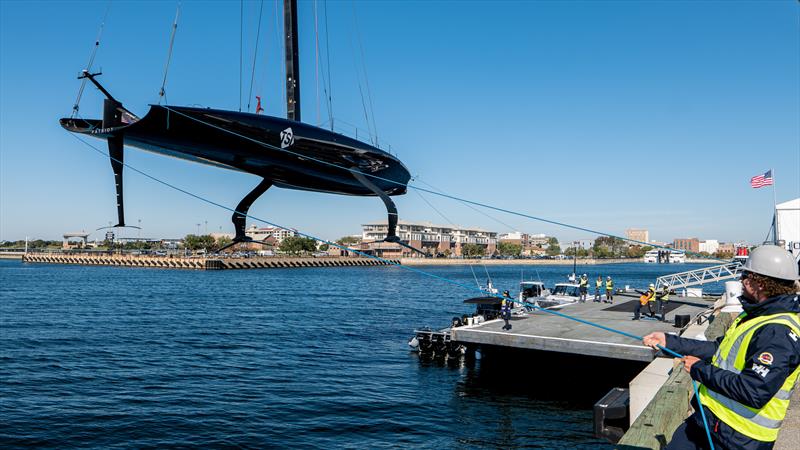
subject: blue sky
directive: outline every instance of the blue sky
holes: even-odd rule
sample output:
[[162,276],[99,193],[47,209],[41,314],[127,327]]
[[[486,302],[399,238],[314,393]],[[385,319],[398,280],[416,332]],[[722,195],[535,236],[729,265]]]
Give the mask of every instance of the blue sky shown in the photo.
[[[329,51],[334,116],[342,131],[368,130],[359,90],[369,89],[377,133],[419,179],[453,195],[583,227],[621,235],[628,227],[648,228],[652,239],[671,240],[676,237],[760,242],[768,232],[773,201],[772,188],[750,189],[749,178],[774,167],[778,203],[800,196],[800,5],[791,2],[327,2],[329,46],[325,45],[324,2],[317,2],[321,63],[325,67]],[[115,220],[113,180],[109,162],[59,128],[58,118],[69,116],[79,88],[78,73],[85,67],[108,3],[11,1],[0,1],[0,239],[59,238],[64,231],[93,230]],[[166,90],[169,104],[238,109],[241,66],[244,96],[249,91],[260,2],[245,2],[242,28],[239,2],[183,1]],[[114,2],[110,6],[94,68],[103,70],[102,83],[128,108],[142,116],[158,99],[177,2]],[[386,217],[379,199],[271,189],[250,209],[253,215],[327,239],[360,232],[360,224]],[[199,231],[232,231],[229,212],[200,202],[128,171],[125,180],[127,222],[142,225],[141,236],[178,237]],[[232,207],[259,181],[254,176],[208,167],[129,149],[125,161],[149,174]],[[402,219],[477,226],[494,230],[552,234],[563,240],[594,238],[592,234],[491,212],[501,224],[458,203],[424,194],[438,212],[413,191],[395,199]],[[253,84],[268,114],[283,115],[281,19],[274,0],[265,2]],[[315,55],[314,2],[299,2],[303,120],[312,124],[328,120]],[[79,109],[82,117],[101,117],[102,96],[88,86]],[[240,29],[244,61],[240,67]],[[103,140],[90,142],[103,150]]]

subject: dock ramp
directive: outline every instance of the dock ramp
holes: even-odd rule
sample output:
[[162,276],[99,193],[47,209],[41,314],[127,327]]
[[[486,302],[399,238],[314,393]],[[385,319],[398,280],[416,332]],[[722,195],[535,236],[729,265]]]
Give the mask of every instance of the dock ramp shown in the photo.
[[657,278],[656,285],[657,290],[666,284],[672,289],[683,288],[734,279],[740,276],[742,269],[742,265],[740,261],[732,261],[732,262],[684,272],[667,275]]

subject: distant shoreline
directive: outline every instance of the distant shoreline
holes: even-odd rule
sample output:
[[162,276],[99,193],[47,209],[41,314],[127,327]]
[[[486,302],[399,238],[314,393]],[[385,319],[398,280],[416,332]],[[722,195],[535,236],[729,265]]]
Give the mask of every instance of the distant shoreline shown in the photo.
[[[466,265],[550,265],[569,266],[573,265],[573,259],[562,260],[540,259],[439,259],[413,258],[403,258],[400,260],[402,265],[415,266],[443,266]],[[586,259],[577,259],[577,266],[585,266],[607,264],[618,264],[643,263],[643,259],[639,258],[621,259],[617,258],[611,259],[599,259],[590,258]],[[685,263],[709,263],[709,265],[719,264],[717,261],[701,259],[687,259]],[[671,264],[674,265],[683,265],[681,264]]]

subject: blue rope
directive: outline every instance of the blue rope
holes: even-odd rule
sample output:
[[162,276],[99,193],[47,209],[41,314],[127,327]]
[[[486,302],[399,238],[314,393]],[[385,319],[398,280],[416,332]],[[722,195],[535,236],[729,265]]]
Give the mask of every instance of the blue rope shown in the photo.
[[[77,134],[68,132],[74,138],[103,156],[120,163],[125,167],[151,180],[201,201],[259,222],[275,227],[293,231],[301,236],[319,241],[343,250],[347,251],[413,272],[473,291],[485,292],[479,287],[475,287],[422,270],[400,264],[396,262],[380,257],[362,252],[313,235],[301,232],[248,214],[244,214],[224,205],[186,190],[148,174],[128,164],[118,160],[80,138]],[[529,302],[519,301],[494,294],[493,297],[508,301],[571,320],[637,340],[642,341],[643,337],[575,317],[556,311],[543,308]],[[714,450],[698,390],[696,384],[693,379],[693,386],[695,391],[711,449]],[[680,358],[684,356],[658,344],[659,349],[670,353]]]

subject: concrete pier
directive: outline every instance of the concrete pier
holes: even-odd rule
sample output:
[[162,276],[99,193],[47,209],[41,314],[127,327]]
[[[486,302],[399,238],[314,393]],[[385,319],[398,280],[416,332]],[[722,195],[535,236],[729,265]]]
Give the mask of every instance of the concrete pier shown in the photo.
[[112,266],[175,269],[208,270],[253,269],[285,268],[320,267],[373,266],[388,265],[384,262],[368,258],[304,257],[231,258],[222,259],[210,257],[206,258],[186,258],[124,255],[92,254],[27,253],[22,259],[26,263],[63,264]]
[[[498,319],[476,325],[459,327],[452,329],[452,340],[469,345],[507,347],[594,356],[633,361],[650,362],[655,358],[655,352],[634,339],[589,325],[541,311],[537,311],[525,316],[514,316],[511,321],[512,329],[508,331],[502,330],[504,322]],[[632,322],[634,300],[624,300],[625,306],[590,302],[569,305],[561,309],[565,314],[638,336],[642,336],[654,331],[659,331],[676,333],[681,331],[670,323],[647,319]],[[677,314],[687,314],[693,318],[708,307],[698,298],[697,302],[671,301],[673,309],[666,315],[670,321]]]

